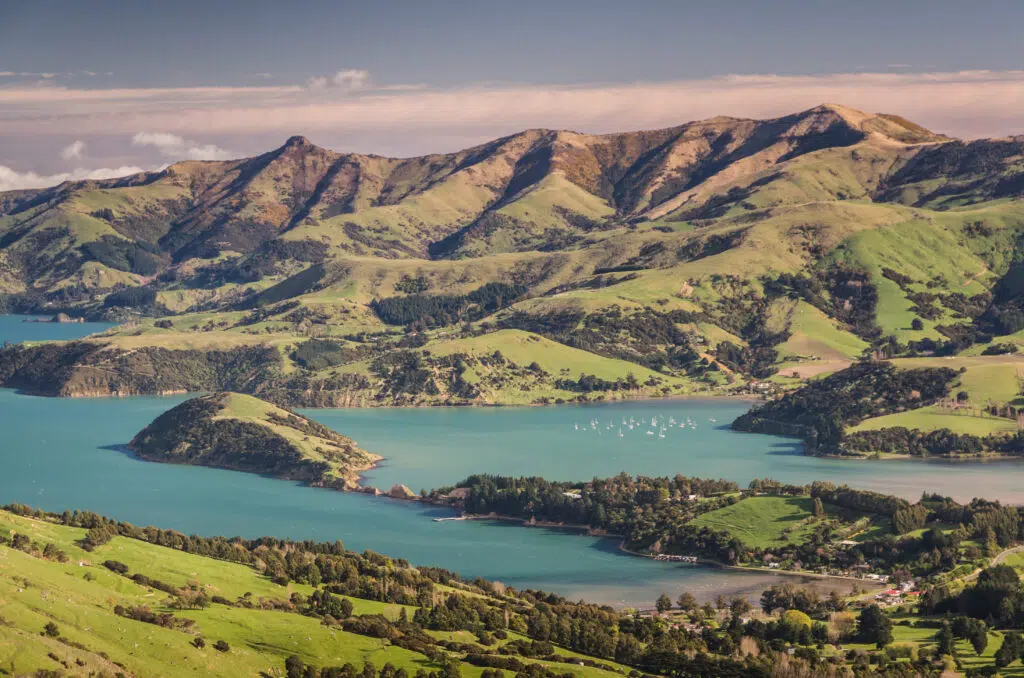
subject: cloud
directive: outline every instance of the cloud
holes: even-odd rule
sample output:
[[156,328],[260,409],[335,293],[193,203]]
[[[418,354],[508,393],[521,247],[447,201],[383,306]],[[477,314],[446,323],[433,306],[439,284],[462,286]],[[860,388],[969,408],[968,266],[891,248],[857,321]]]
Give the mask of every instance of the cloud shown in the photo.
[[368,71],[357,69],[348,69],[339,71],[332,76],[331,83],[336,87],[351,90],[361,89],[369,83],[370,77]]
[[132,137],[132,146],[150,146],[155,148],[165,157],[177,160],[185,159],[192,160],[224,160],[236,157],[234,153],[212,144],[204,144],[186,139],[180,136],[169,133],[159,133],[139,132]]
[[86,145],[84,141],[80,140],[76,140],[71,144],[62,149],[60,153],[61,158],[67,160],[76,159],[80,159],[83,155]]
[[735,75],[699,80],[622,84],[568,85],[519,85],[491,84],[445,89],[390,89],[373,84],[368,76],[349,74],[337,79],[322,77],[311,83],[316,87],[288,86],[114,89],[21,86],[0,88],[0,138],[66,134],[72,129],[83,138],[121,135],[125,129],[160,130],[165,137],[144,137],[167,158],[227,157],[219,146],[186,140],[193,133],[214,139],[315,134],[322,138],[356,139],[365,149],[407,154],[453,149],[534,126],[596,133],[670,126],[718,115],[762,118],[779,116],[827,102],[841,103],[868,111],[896,113],[936,131],[970,138],[1024,133],[1024,71],[836,73],[815,76]]
[[306,88],[312,90],[322,90],[331,87],[350,92],[365,89],[371,82],[369,71],[359,69],[346,69],[338,71],[333,76],[314,76],[307,79]]
[[119,177],[146,171],[153,171],[136,166],[123,166],[115,168],[105,168],[91,169],[79,168],[70,172],[47,175],[41,175],[34,172],[20,172],[0,164],[0,191],[4,191],[47,187],[56,185],[65,181],[90,179],[95,180]]
[[7,71],[0,71],[0,77],[27,77],[48,79],[52,79],[56,77],[57,73],[41,72],[29,72]]

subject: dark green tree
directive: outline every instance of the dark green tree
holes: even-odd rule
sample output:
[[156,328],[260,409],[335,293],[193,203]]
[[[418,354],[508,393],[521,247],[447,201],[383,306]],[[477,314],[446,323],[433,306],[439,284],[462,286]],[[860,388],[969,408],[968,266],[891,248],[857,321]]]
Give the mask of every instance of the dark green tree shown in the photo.
[[858,633],[865,642],[875,643],[878,648],[886,647],[892,640],[892,622],[876,603],[864,608],[858,620]]
[[1015,632],[1007,632],[1004,635],[1002,644],[995,654],[995,664],[997,668],[1002,668],[1007,666],[1020,657],[1024,651],[1024,641],[1019,633]]

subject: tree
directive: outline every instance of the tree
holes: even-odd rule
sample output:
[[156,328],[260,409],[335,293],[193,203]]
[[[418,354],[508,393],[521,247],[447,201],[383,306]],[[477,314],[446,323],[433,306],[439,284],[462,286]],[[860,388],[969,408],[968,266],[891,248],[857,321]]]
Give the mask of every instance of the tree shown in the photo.
[[751,605],[745,597],[741,596],[737,596],[731,599],[729,606],[731,618],[737,619],[748,613],[751,609]]
[[813,501],[813,513],[815,517],[823,517],[825,513],[824,507],[820,497],[815,497]]
[[655,605],[658,612],[663,614],[671,609],[672,605],[672,602],[668,595],[663,592],[657,599]]
[[780,626],[784,629],[785,633],[784,637],[790,641],[799,642],[801,637],[805,635],[809,636],[809,632],[812,625],[812,621],[808,615],[800,610],[790,609],[783,613],[780,619]]
[[858,620],[858,633],[865,642],[874,642],[878,648],[886,647],[892,640],[892,622],[877,604],[873,604],[863,609]]
[[974,620],[980,622],[971,625],[968,634],[968,639],[977,655],[981,656],[987,647],[988,641],[988,637],[987,628],[985,624],[979,620]]
[[60,631],[58,625],[51,621],[47,623],[44,627],[44,634],[49,637],[55,638],[60,636]]
[[195,638],[191,641],[191,645],[198,649],[203,649],[206,644],[204,639],[200,636]]
[[687,592],[682,592],[677,599],[677,605],[679,609],[685,612],[690,612],[697,609],[698,605],[697,601],[691,593]]
[[1006,632],[1004,636],[1002,644],[995,654],[995,664],[997,668],[1002,668],[1008,665],[1020,657],[1024,651],[1024,641],[1019,633],[1013,632]]
[[226,641],[222,640],[218,640],[213,646],[215,650],[219,652],[226,653],[230,650],[230,646]]
[[919,318],[915,317],[911,323],[911,329],[915,331],[920,331],[924,329],[923,321]]
[[949,623],[944,623],[942,627],[936,635],[937,653],[939,656],[946,655],[952,655],[954,652],[954,637]]

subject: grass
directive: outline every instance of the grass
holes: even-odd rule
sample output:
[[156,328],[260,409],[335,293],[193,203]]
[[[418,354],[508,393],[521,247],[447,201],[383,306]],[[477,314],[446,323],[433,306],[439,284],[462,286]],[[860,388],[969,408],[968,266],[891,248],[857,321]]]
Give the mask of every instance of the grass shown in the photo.
[[983,416],[973,416],[965,414],[957,414],[938,412],[934,406],[930,406],[913,410],[868,419],[849,430],[854,431],[875,430],[892,427],[902,427],[924,431],[932,431],[942,429],[948,429],[957,433],[981,436],[1002,433],[1012,433],[1018,429],[1014,421],[989,415]]
[[784,315],[783,327],[789,329],[791,336],[779,348],[781,357],[811,357],[825,360],[857,358],[869,346],[866,342],[850,332],[840,328],[835,321],[818,309],[803,301],[794,302],[787,299],[776,303],[772,310],[775,314]]
[[813,500],[808,497],[766,497],[749,497],[726,507],[699,516],[689,523],[696,528],[706,527],[710,529],[726,531],[750,548],[766,548],[801,543],[813,530]]
[[[251,568],[120,537],[90,553],[76,546],[86,530],[40,521],[0,511],[0,530],[24,533],[39,544],[53,543],[69,555],[68,563],[46,560],[0,544],[0,667],[13,675],[29,675],[40,669],[63,670],[62,661],[77,675],[124,672],[140,677],[233,676],[279,675],[286,657],[296,653],[306,662],[322,665],[361,664],[370,661],[379,667],[389,662],[414,674],[420,668],[433,671],[439,668],[424,656],[369,637],[348,633],[323,624],[317,619],[281,611],[213,605],[205,610],[173,611],[174,615],[195,620],[193,631],[172,630],[114,615],[114,605],[144,605],[163,612],[166,594],[140,586],[98,564],[109,558],[129,564],[130,571],[176,585],[197,582],[214,594],[230,598],[250,591],[256,597],[283,599],[295,592],[309,593],[309,586],[277,586]],[[397,619],[400,606],[352,598],[356,615],[381,613]],[[557,673],[570,673],[581,678],[610,678],[618,674],[568,663],[552,665]],[[58,625],[60,638],[49,638],[40,633],[49,621]],[[463,663],[460,671],[468,678],[479,678],[482,669]],[[231,650],[222,654],[211,647],[216,640],[226,640]],[[208,642],[203,650],[189,644],[199,634]]]
[[326,462],[338,478],[351,478],[353,474],[351,464],[364,464],[368,467],[370,463],[382,457],[365,451],[356,454],[354,459],[339,460],[325,457],[318,449],[334,449],[332,441],[275,422],[269,417],[288,418],[290,413],[272,404],[252,396],[236,393],[227,393],[225,397],[225,406],[213,419],[235,419],[259,424],[266,427],[287,440],[307,459]]
[[[486,335],[463,339],[443,340],[430,343],[424,348],[437,356],[459,353],[480,356],[500,351],[505,358],[524,368],[534,362],[553,376],[575,379],[582,374],[594,375],[600,378],[612,381],[632,374],[641,384],[651,378],[659,379],[663,385],[678,393],[686,392],[692,388],[690,381],[663,374],[624,360],[608,358],[570,347],[529,332],[518,330],[502,330]],[[492,401],[506,403],[529,403],[540,397],[574,397],[575,394],[510,380],[497,391],[484,395]],[[479,375],[467,373],[467,380],[473,382],[479,381]],[[603,394],[614,398],[615,392]]]

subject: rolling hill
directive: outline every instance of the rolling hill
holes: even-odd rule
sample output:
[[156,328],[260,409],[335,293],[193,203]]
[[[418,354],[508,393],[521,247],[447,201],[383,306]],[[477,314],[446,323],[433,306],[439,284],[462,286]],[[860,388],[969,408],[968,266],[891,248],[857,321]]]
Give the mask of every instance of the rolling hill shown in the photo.
[[[63,349],[40,347],[0,353],[0,382],[53,396],[235,389],[283,404],[328,405],[517,403],[734,390],[755,382],[770,390],[842,366],[868,352],[887,357],[982,353],[991,345],[1015,351],[1024,322],[1020,245],[1024,226],[1024,138],[957,141],[894,115],[866,113],[831,103],[770,121],[718,117],[661,130],[600,135],[533,129],[455,153],[400,159],[333,152],[294,136],[278,149],[243,160],[177,163],[160,172],[0,195],[0,310],[68,313],[124,321],[118,329]],[[60,372],[39,376],[56,349]],[[165,366],[183,362],[195,368],[172,373]]]

